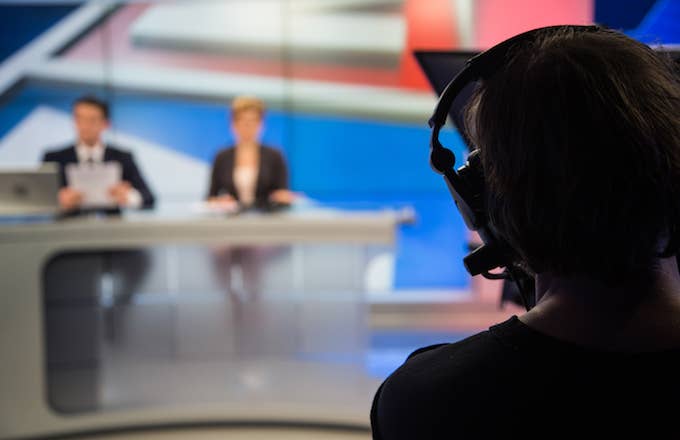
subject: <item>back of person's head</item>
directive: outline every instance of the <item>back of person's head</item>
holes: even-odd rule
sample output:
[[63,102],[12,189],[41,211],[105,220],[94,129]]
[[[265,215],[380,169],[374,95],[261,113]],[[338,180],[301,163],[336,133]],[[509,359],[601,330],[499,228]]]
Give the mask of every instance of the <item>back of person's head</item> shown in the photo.
[[247,96],[238,96],[234,98],[231,104],[232,118],[234,120],[238,118],[241,113],[248,111],[253,111],[259,114],[261,120],[264,116],[265,108],[264,102],[258,98],[251,96]]
[[611,30],[581,31],[565,28],[542,31],[534,41],[521,43],[510,52],[505,64],[491,77],[483,81],[469,107],[467,124],[475,145],[480,149],[486,184],[488,209],[492,223],[534,272],[550,272],[560,275],[584,275],[611,283],[648,274],[657,257],[676,254],[680,240],[680,84],[669,63],[648,47]]
[[107,103],[103,100],[93,95],[85,95],[78,98],[73,102],[72,107],[74,109],[79,105],[83,104],[92,106],[98,108],[101,112],[102,115],[105,120],[109,120],[109,107]]

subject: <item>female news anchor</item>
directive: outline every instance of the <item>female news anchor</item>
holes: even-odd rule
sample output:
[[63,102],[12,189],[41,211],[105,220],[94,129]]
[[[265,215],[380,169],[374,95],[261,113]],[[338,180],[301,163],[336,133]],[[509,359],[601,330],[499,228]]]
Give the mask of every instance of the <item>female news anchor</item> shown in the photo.
[[[261,144],[260,139],[263,127],[264,105],[262,101],[254,97],[241,96],[234,99],[231,106],[231,128],[235,141],[234,145],[220,150],[216,156],[213,164],[208,199],[209,204],[218,208],[265,209],[288,206],[294,201],[294,194],[288,190],[288,170],[283,156],[278,150]],[[242,327],[247,325],[243,321],[243,311],[244,303],[251,304],[247,307],[257,307],[261,289],[261,272],[268,259],[277,252],[277,247],[249,246],[230,246],[225,248],[219,247],[213,249],[215,275],[230,299],[230,309],[234,319]],[[245,337],[253,331],[241,327],[237,334]],[[233,268],[240,273],[240,277],[232,279]],[[237,341],[238,346],[243,341]]]
[[214,160],[208,197],[209,202],[220,205],[230,205],[236,202],[242,207],[266,207],[272,204],[287,205],[292,203],[294,196],[288,189],[288,170],[282,154],[278,150],[260,144],[265,107],[262,101],[254,97],[241,96],[235,98],[232,103],[231,128],[236,144],[219,151]]

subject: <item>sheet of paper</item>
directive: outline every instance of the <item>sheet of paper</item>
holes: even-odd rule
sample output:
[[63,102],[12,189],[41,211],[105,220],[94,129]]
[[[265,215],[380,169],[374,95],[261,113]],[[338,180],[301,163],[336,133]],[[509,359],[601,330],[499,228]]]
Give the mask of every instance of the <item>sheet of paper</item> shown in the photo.
[[114,199],[109,194],[110,188],[121,182],[122,172],[122,168],[118,162],[102,162],[104,163],[86,164],[70,164],[66,166],[65,171],[68,185],[83,194],[83,200],[81,206],[85,208],[98,207],[116,207]]
[[199,202],[196,202],[191,205],[191,211],[195,213],[207,215],[214,215],[231,214],[239,212],[239,206],[236,201],[228,202],[216,202],[203,201]]

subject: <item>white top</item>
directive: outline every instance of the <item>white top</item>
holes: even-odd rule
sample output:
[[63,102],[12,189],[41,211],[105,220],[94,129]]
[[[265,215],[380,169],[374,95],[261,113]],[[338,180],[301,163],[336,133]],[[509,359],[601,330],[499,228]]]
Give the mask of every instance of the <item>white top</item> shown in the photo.
[[233,175],[234,183],[240,202],[246,205],[250,205],[255,202],[256,188],[257,183],[258,171],[256,167],[248,166],[236,166]]
[[[79,142],[75,147],[79,164],[88,163],[101,163],[104,161],[105,147],[100,141],[91,147],[82,142]],[[129,191],[125,207],[132,208],[140,208],[143,202],[142,197],[138,190],[133,187]]]

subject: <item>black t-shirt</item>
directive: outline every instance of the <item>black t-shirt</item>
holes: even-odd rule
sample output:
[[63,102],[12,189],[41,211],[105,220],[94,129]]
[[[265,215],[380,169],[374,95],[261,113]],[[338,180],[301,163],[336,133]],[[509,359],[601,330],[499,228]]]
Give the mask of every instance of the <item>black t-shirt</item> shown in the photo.
[[606,438],[643,432],[645,438],[680,438],[680,350],[631,354],[590,349],[555,339],[532,329],[514,317],[485,331],[453,344],[442,344],[419,349],[383,383],[375,396],[371,413],[373,438],[377,440],[415,439],[527,438],[559,438],[576,435],[572,438],[591,438],[592,433],[605,434]]

